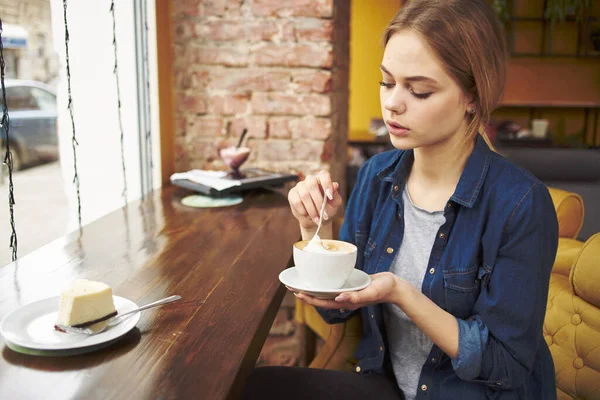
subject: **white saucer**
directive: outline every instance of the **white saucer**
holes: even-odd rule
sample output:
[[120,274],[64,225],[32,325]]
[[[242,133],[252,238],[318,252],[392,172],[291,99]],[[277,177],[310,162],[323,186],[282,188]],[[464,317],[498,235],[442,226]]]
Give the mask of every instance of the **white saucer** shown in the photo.
[[[89,348],[101,348],[97,345],[109,343],[121,337],[134,328],[140,318],[140,313],[136,313],[123,319],[119,324],[113,325],[109,324],[105,331],[91,336],[83,334],[59,332],[54,329],[54,325],[58,311],[59,297],[55,296],[31,303],[21,307],[5,317],[0,325],[0,333],[9,347],[17,349],[14,345],[33,350],[43,350],[50,351]],[[115,307],[121,313],[137,308],[135,303],[123,297],[113,296]]]
[[371,282],[370,276],[361,270],[354,269],[345,284],[340,289],[322,289],[310,288],[305,285],[300,278],[298,273],[296,267],[292,267],[280,272],[279,279],[281,283],[294,290],[317,298],[326,299],[333,299],[339,295],[340,293],[361,290],[367,287]]
[[220,198],[214,198],[209,196],[199,195],[190,195],[185,197],[181,200],[182,204],[186,206],[200,208],[208,208],[225,207],[239,204],[243,202],[243,198],[238,195],[234,195],[226,197]]

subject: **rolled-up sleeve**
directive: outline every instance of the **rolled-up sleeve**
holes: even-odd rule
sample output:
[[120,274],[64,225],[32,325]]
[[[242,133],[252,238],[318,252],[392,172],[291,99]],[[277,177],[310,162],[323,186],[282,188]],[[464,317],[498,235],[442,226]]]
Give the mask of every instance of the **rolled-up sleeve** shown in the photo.
[[488,273],[481,277],[482,287],[480,295],[473,308],[473,315],[467,319],[457,319],[459,330],[459,343],[458,356],[451,361],[456,374],[462,379],[471,381],[476,380],[496,389],[510,389],[520,387],[530,374],[542,339],[542,330],[547,300],[550,274],[556,254],[558,242],[558,222],[551,198],[546,187],[536,182],[517,205],[506,223],[497,256]]

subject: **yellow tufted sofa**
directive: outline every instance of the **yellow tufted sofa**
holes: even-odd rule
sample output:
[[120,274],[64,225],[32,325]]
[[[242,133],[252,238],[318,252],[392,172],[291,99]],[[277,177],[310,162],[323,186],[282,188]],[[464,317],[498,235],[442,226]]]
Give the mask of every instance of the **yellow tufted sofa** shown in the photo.
[[[557,392],[560,399],[600,399],[600,323],[600,234],[595,235],[584,244],[576,239],[583,222],[584,212],[583,201],[579,195],[558,189],[549,188],[557,214],[559,223],[559,242],[557,254],[550,281],[548,306],[544,327],[544,337],[549,344],[555,364],[557,381]],[[305,349],[307,359],[311,368],[320,368],[350,371],[354,370],[356,363],[353,354],[362,336],[362,324],[359,314],[342,324],[326,324],[314,308],[296,299],[295,310],[295,320],[305,327],[307,345]],[[314,347],[317,336],[323,340],[323,345],[315,356]],[[338,232],[342,219],[334,220],[334,232]]]
[[556,370],[557,394],[559,399],[600,399],[600,232],[586,241],[569,271],[563,270],[552,273],[544,329],[544,337],[551,351]]
[[559,241],[557,255],[553,269],[553,273],[558,273],[568,276],[572,266],[584,243],[575,240],[583,224],[584,212],[584,206],[582,198],[577,194],[554,188],[548,188],[553,201],[557,215],[559,226]]

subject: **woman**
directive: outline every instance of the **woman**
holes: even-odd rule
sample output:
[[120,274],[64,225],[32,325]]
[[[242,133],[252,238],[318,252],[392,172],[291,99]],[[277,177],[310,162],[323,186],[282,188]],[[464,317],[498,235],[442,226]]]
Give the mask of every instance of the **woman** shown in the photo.
[[[256,369],[247,384],[246,398],[363,398],[368,395],[378,398],[437,399],[552,399],[556,397],[553,362],[542,332],[550,273],[556,253],[558,233],[557,219],[548,190],[540,181],[494,152],[482,128],[501,97],[505,79],[505,50],[501,26],[491,8],[482,0],[412,0],[401,9],[385,31],[381,89],[381,109],[395,150],[375,155],[361,168],[356,186],[349,200],[339,239],[357,244],[359,251],[357,267],[372,275],[372,284],[364,290],[339,295],[335,300],[324,300],[297,293],[299,299],[315,306],[329,323],[343,322],[360,310],[365,334],[356,352],[358,373],[274,367]],[[309,176],[288,193],[293,214],[299,221],[303,239],[310,239],[314,233],[324,193],[330,198],[326,207],[328,222],[321,230],[321,238],[332,238],[331,221],[342,201],[328,172],[322,171],[316,176]]]

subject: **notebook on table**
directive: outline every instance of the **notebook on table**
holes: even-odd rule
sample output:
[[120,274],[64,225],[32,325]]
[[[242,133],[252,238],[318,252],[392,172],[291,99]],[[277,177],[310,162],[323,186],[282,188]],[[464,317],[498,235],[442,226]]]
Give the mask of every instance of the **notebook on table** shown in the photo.
[[229,176],[226,172],[216,171],[193,170],[186,172],[173,174],[171,177],[171,184],[181,187],[212,197],[224,197],[252,189],[280,187],[287,182],[293,182],[298,180],[298,176],[294,174],[278,173],[257,168],[243,169],[244,178],[236,179]]

